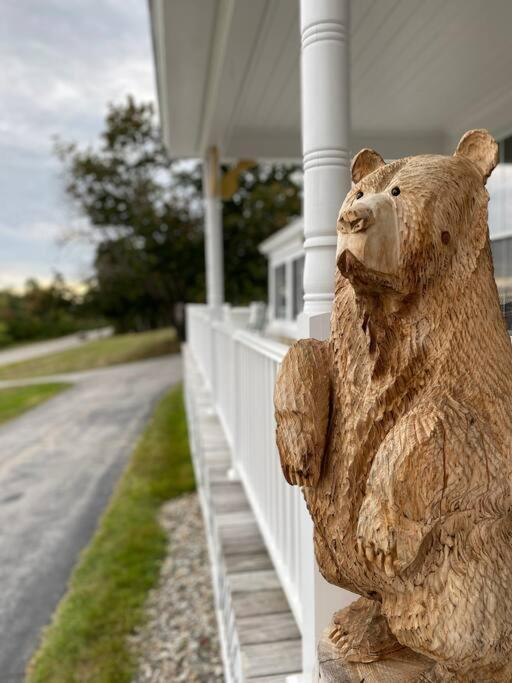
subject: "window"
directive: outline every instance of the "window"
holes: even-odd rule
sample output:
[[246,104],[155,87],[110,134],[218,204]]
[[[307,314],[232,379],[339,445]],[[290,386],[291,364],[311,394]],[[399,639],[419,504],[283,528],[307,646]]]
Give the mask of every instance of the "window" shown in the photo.
[[490,199],[488,208],[489,212],[489,224],[491,239],[491,246],[494,264],[495,276],[499,294],[502,311],[506,320],[508,329],[512,331],[512,215],[511,211],[512,203],[512,135],[499,142],[499,163],[487,183]]
[[509,137],[499,142],[500,161],[507,163],[512,162],[512,137]]
[[303,299],[304,291],[303,286],[304,266],[305,258],[303,256],[293,261],[292,265],[293,269],[293,291],[292,312],[294,319],[303,311]]
[[494,264],[495,277],[498,289],[502,311],[506,320],[508,329],[512,331],[512,236],[491,241],[491,247]]
[[286,268],[285,264],[281,264],[274,269],[274,305],[275,309],[274,313],[276,318],[282,319],[286,318]]

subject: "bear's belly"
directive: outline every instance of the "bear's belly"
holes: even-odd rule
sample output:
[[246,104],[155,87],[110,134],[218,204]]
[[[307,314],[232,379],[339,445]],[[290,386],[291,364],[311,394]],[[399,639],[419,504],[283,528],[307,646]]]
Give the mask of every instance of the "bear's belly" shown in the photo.
[[368,597],[373,597],[390,583],[387,577],[368,565],[357,553],[356,532],[359,510],[361,503],[360,496],[351,497],[343,493],[344,489],[343,482],[339,482],[340,486],[328,491],[321,486],[314,490],[305,491],[306,500],[314,521],[314,535],[316,558],[321,571],[327,581],[346,589]]
[[[360,511],[366,491],[366,483],[376,454],[388,431],[393,428],[393,423],[375,419],[375,415],[382,412],[381,402],[372,395],[363,393],[358,386],[348,382],[335,392],[328,445],[324,454],[320,479],[314,488],[305,489],[304,493],[315,527],[315,545],[319,567],[327,580],[339,586],[371,597],[391,583],[384,573],[378,572],[357,554],[356,534]],[[351,405],[351,411],[347,410],[346,405]]]

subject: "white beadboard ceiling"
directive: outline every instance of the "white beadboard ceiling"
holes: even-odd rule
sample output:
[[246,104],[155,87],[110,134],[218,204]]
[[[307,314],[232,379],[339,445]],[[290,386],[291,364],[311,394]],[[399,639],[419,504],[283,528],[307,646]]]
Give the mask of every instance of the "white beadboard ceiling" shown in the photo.
[[[352,150],[372,145],[388,158],[427,151],[438,152],[450,150],[464,131],[473,127],[488,127],[497,137],[512,132],[512,1],[503,0],[352,0],[351,43],[351,64]],[[225,158],[300,158],[300,45],[298,0],[150,0],[160,110],[166,142],[174,157],[200,157],[209,144],[218,144]]]

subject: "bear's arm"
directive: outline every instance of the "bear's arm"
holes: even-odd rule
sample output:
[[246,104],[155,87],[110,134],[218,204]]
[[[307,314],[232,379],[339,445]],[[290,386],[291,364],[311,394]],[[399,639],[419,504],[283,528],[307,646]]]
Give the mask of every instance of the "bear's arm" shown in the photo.
[[277,378],[274,395],[275,414],[277,427],[276,434],[282,469],[288,483],[301,486],[315,486],[319,479],[328,430],[331,392],[330,371],[330,352],[328,343],[312,339],[299,340],[290,348],[281,365]]

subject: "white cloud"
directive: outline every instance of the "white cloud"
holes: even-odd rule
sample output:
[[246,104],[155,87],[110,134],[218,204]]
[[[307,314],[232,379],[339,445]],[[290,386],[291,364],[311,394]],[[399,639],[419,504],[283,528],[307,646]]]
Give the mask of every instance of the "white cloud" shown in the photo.
[[94,246],[92,242],[78,237],[67,239],[62,238],[75,234],[84,229],[84,220],[66,222],[36,221],[20,224],[15,228],[11,225],[0,222],[0,288],[12,286],[19,287],[29,278],[35,278],[47,283],[57,271],[72,283],[88,278],[92,273],[92,265],[94,254]]
[[2,4],[2,21],[0,25],[0,61],[3,67],[0,82],[0,253],[0,286],[19,283],[31,276],[51,278],[52,270],[58,268],[75,279],[90,272],[92,248],[84,244],[59,245],[59,238],[76,225],[63,191],[58,164],[53,155],[52,137],[57,133],[62,139],[94,144],[102,127],[107,103],[122,100],[129,93],[142,100],[155,100],[154,80],[147,7],[145,0],[35,0],[5,0]]

